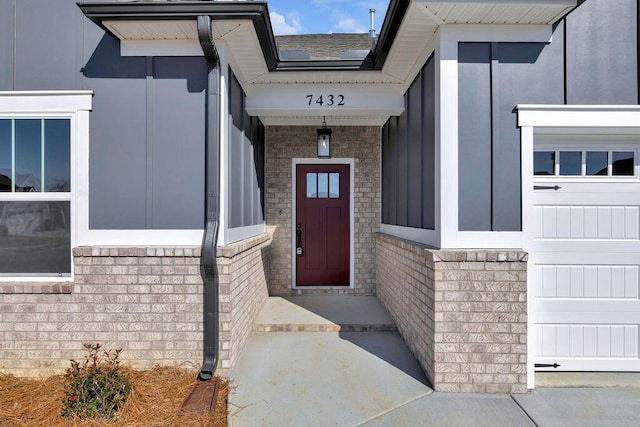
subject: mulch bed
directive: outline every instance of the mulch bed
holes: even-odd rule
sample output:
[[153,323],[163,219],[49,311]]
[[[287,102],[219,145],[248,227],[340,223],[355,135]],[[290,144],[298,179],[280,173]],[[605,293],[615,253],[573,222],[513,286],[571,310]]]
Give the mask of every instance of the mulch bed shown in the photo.
[[156,367],[151,370],[139,371],[125,368],[130,376],[132,389],[125,405],[120,412],[117,421],[99,420],[72,420],[61,417],[62,402],[65,396],[64,387],[65,380],[63,375],[52,376],[44,379],[26,379],[0,373],[0,426],[74,426],[85,427],[118,426],[205,426],[226,427],[227,409],[228,381],[220,380],[215,415],[179,414],[181,404],[196,382],[197,372],[189,369],[162,367]]

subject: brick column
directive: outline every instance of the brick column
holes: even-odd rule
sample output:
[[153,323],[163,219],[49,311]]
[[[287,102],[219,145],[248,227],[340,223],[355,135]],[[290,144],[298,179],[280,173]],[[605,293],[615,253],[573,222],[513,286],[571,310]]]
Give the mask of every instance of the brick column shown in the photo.
[[379,234],[377,238],[378,269],[377,295],[397,323],[399,331],[422,365],[437,391],[466,392],[503,392],[526,393],[527,292],[526,285],[527,254],[517,250],[435,250],[422,245]]

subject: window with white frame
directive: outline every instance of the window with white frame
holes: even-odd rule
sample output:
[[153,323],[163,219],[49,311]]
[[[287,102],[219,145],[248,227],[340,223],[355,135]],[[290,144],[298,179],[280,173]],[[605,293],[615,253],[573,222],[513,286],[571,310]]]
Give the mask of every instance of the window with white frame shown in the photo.
[[0,92],[0,281],[56,281],[72,279],[72,248],[76,244],[78,231],[85,228],[88,209],[88,168],[89,116],[92,106],[93,91],[77,90],[73,91],[20,91]]
[[51,276],[60,277],[71,276],[71,117],[0,117],[0,276]]

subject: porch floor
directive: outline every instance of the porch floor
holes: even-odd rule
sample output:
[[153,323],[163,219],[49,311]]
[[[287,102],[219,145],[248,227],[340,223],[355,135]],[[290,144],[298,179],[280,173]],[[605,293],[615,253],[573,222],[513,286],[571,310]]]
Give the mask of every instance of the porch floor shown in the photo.
[[315,296],[271,297],[257,318],[254,330],[240,358],[230,372],[231,392],[229,398],[230,426],[330,425],[355,425],[431,393],[426,376],[398,333],[391,319],[374,296]]
[[254,330],[259,332],[296,331],[303,332],[372,331],[388,331],[393,332],[397,330],[391,318],[375,297],[370,296],[324,295],[322,296],[313,295],[309,296],[270,297],[255,321]]

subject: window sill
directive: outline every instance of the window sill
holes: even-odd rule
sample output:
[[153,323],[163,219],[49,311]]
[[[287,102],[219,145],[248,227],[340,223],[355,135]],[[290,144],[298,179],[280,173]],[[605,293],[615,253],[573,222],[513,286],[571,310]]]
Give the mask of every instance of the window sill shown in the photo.
[[73,291],[73,282],[7,282],[1,283],[0,281],[0,294],[71,294]]

